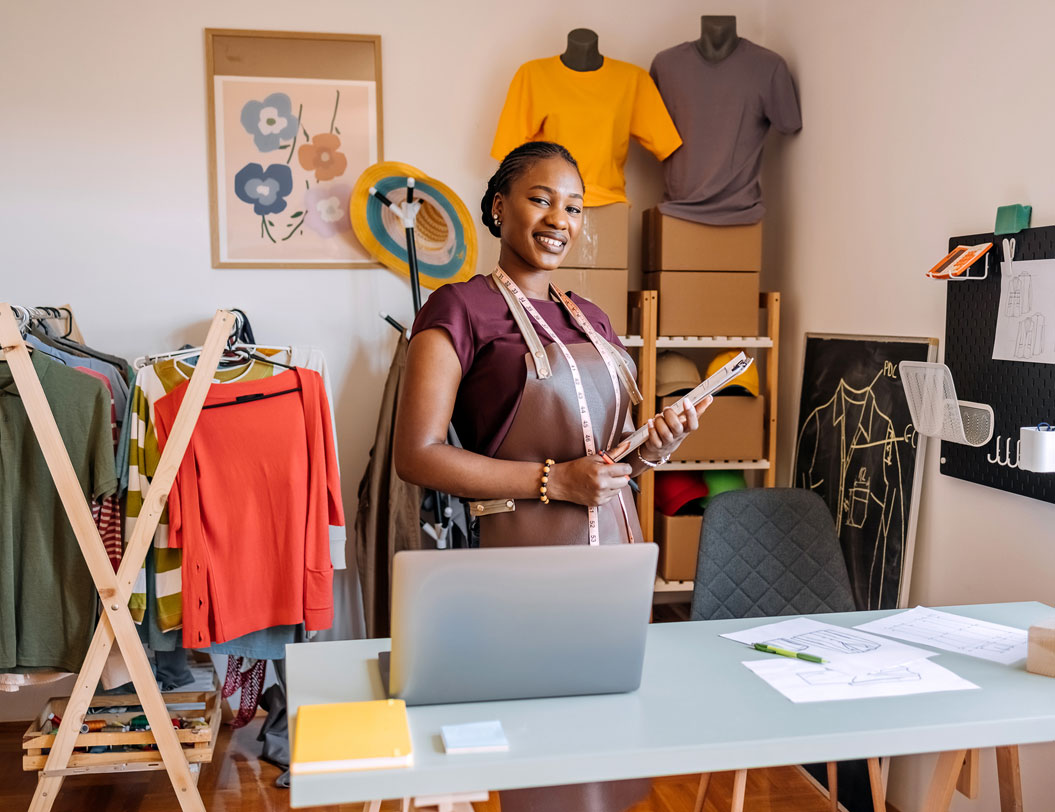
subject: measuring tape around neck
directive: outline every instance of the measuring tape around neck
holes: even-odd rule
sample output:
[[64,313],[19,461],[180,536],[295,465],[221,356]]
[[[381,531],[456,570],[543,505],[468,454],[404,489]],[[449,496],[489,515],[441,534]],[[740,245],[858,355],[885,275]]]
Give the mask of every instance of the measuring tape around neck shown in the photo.
[[[531,303],[511,278],[500,268],[496,268],[493,275],[498,282],[503,285],[546,332],[563,355],[570,368],[580,412],[580,423],[587,457],[598,453],[596,439],[588,407],[585,390],[577,364],[569,349]],[[562,292],[554,288],[561,302],[575,320],[599,353],[609,374],[617,404],[621,400],[618,374],[606,348],[600,346],[600,337],[586,319],[579,308]],[[588,507],[589,544],[596,545],[600,544],[598,512],[597,507]],[[633,537],[627,509],[620,492],[619,497],[626,524],[628,536],[632,543]],[[611,445],[619,426],[618,413],[613,420],[611,436],[607,445]]]

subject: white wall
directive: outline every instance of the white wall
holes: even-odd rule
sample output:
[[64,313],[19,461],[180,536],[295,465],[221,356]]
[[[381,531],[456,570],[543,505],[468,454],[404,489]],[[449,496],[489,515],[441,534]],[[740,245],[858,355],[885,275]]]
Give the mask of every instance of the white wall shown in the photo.
[[[1050,146],[1055,117],[1050,84],[1055,65],[1049,34],[1055,24],[1055,6],[1041,0],[1000,3],[894,0],[883,3],[770,0],[764,43],[785,56],[800,87],[805,127],[799,136],[779,142],[769,157],[767,195],[771,205],[767,253],[771,282],[783,291],[781,474],[788,477],[801,375],[804,331],[945,337],[945,284],[924,279],[923,272],[945,253],[949,236],[991,231],[998,204],[1032,203],[1034,225],[1055,223],[1055,153]],[[939,475],[937,443],[932,443],[926,460],[911,601],[931,605],[1022,600],[1055,601],[1055,506]],[[1055,747],[1046,745],[1022,749],[1026,808],[1050,809],[1055,783],[1050,766]],[[903,810],[916,808],[929,759],[900,759],[894,763],[890,800]],[[957,795],[954,810],[998,809],[994,760],[987,754],[983,775],[983,797],[972,803]]]

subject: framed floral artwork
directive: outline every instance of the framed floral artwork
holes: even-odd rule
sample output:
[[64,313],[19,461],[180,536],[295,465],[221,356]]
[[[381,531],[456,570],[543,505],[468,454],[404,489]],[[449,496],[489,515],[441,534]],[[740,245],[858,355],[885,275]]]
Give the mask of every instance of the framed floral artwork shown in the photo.
[[382,159],[380,36],[206,29],[205,35],[209,121],[212,265],[218,268],[332,268],[376,265],[351,230],[348,205],[356,179],[368,167]]

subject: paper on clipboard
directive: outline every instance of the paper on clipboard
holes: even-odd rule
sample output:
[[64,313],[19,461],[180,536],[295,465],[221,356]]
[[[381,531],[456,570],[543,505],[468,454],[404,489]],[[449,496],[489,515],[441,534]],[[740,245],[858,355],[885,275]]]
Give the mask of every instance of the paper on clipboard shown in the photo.
[[[672,407],[676,413],[680,413],[687,401],[694,406],[708,396],[722,388],[749,368],[753,364],[754,359],[741,352],[731,360],[702,382]],[[613,462],[621,459],[648,440],[648,425],[639,428],[606,453]]]

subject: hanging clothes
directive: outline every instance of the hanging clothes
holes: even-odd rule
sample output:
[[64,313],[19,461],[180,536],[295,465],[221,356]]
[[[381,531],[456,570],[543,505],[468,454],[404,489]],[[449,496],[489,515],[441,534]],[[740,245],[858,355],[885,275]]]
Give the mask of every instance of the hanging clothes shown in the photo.
[[111,363],[94,358],[52,345],[46,333],[39,326],[33,328],[32,332],[25,336],[26,345],[40,350],[52,358],[72,367],[86,367],[98,371],[109,379],[116,407],[119,414],[124,414],[129,391],[128,383],[122,373]]
[[[0,670],[9,671],[20,668],[48,668],[72,673],[80,669],[95,627],[97,595],[75,535],[67,518],[7,363],[0,361]],[[32,353],[32,364],[50,405],[81,488],[89,502],[98,502],[116,491],[110,397],[103,385],[98,381],[37,351]]]
[[[126,537],[130,539],[143,504],[143,500],[160,459],[155,412],[156,402],[180,385],[189,381],[195,367],[182,361],[171,359],[140,369],[132,393],[134,418],[130,421],[128,470],[129,476],[126,504]],[[157,627],[164,633],[182,626],[181,567],[182,556],[179,550],[170,548],[168,506],[165,507],[153,540],[153,588],[156,592],[152,607],[156,612]],[[254,361],[236,368],[216,370],[214,382],[231,383],[264,379],[274,375],[275,366],[264,362]],[[133,619],[142,624],[146,613],[147,573],[144,566],[136,582],[129,604]],[[170,642],[152,639],[147,643],[154,649],[156,643],[170,649],[175,646]]]
[[393,459],[394,422],[406,364],[409,340],[401,333],[384,387],[373,448],[358,490],[359,502],[355,529],[356,555],[362,592],[366,635],[371,638],[389,636],[390,616],[390,574],[392,557],[402,549],[423,549],[422,535],[419,526],[419,514],[422,497],[422,489],[399,478],[395,470]]
[[[122,461],[122,485],[127,491],[125,533],[129,538],[142,506],[142,500],[156,469],[159,458],[154,407],[157,400],[188,380],[195,369],[189,360],[168,359],[140,369],[132,392],[131,403],[136,419],[127,422],[117,449]],[[182,626],[181,567],[182,553],[168,545],[168,514],[166,506],[154,538],[153,548],[137,579],[129,605],[145,643],[155,650],[172,650],[180,644],[180,635],[172,633]],[[330,388],[324,353],[316,347],[304,346],[284,351],[261,348],[259,354],[278,363],[305,368],[320,373],[329,404]],[[225,384],[265,379],[285,370],[281,367],[258,359],[236,367],[217,370],[212,382]],[[329,528],[330,557],[336,570],[346,567],[346,533],[343,525]],[[336,444],[336,427],[331,414],[331,432]]]
[[[296,368],[269,378],[211,387],[169,498],[169,545],[185,552],[182,572],[184,645],[203,646],[226,641],[268,627],[304,622],[307,630],[327,628],[332,621],[332,567],[329,556],[329,525],[344,522],[328,404],[319,373]],[[187,388],[180,386],[154,404],[160,452],[163,447]]]
[[[118,494],[116,492],[99,502],[94,502],[90,505],[92,516],[104,545],[109,560],[116,573],[118,569],[123,555],[122,520]],[[97,379],[105,386],[110,398],[111,431],[115,445],[119,436],[115,403],[112,396],[112,390],[109,378],[96,370],[78,366],[77,370]]]

